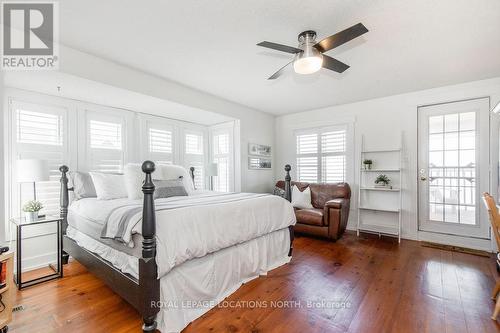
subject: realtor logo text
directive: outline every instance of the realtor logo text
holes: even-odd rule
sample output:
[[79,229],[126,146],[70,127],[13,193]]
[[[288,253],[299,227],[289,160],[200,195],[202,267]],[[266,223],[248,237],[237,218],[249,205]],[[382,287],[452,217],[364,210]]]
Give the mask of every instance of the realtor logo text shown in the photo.
[[1,3],[2,11],[2,35],[3,39],[2,44],[2,55],[1,68],[4,70],[49,70],[58,68],[58,4],[55,2],[13,2],[7,1]]

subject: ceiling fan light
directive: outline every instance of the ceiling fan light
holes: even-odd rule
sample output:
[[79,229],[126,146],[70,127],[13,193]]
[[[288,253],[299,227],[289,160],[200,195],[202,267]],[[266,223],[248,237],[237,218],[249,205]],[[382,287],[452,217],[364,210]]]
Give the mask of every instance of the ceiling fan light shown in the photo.
[[323,60],[323,58],[320,53],[319,55],[306,57],[300,57],[300,56],[293,62],[294,71],[299,74],[311,74],[316,72],[320,70],[322,66]]
[[294,63],[293,62],[294,71],[299,74],[311,74],[320,70],[322,66],[323,60],[323,55],[313,46],[314,40],[313,36],[307,34],[302,41],[300,47],[302,48],[303,52],[297,54]]

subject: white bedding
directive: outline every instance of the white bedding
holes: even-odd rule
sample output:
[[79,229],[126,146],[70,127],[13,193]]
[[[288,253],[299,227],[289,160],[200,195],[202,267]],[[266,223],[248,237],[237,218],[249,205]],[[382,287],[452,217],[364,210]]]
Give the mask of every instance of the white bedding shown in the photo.
[[[194,258],[200,258],[206,255],[262,236],[295,224],[295,216],[293,208],[289,202],[279,197],[270,195],[256,195],[236,193],[226,194],[210,192],[188,197],[176,197],[154,200],[157,207],[156,218],[157,260],[159,277],[163,276],[175,267]],[[82,216],[104,227],[107,221],[107,228],[113,230],[113,223],[119,220],[125,210],[143,205],[141,200],[118,199],[112,200],[97,200],[93,197],[74,202],[69,208],[68,221],[72,214]],[[141,232],[142,211],[138,211],[130,220],[127,229],[125,240],[128,246],[133,247],[132,234]],[[158,210],[162,205],[171,207],[167,210]],[[196,202],[195,206],[186,205],[189,202]]]

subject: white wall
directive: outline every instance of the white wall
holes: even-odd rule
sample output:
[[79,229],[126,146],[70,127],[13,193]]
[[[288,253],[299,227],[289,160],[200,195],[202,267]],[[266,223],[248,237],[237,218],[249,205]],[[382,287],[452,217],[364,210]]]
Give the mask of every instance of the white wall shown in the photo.
[[[361,135],[365,136],[365,149],[381,149],[398,146],[400,133],[403,132],[406,148],[405,165],[403,173],[403,224],[402,237],[410,239],[422,239],[422,235],[418,232],[417,217],[417,106],[482,97],[490,97],[492,107],[500,100],[500,78],[486,80],[473,82],[410,93],[320,109],[278,117],[276,121],[276,165],[280,166],[289,163],[293,166],[295,160],[293,129],[298,126],[309,127],[315,126],[319,123],[345,122],[345,119],[355,118],[355,168],[360,167],[359,154]],[[498,116],[492,116],[491,129],[493,137],[491,151],[491,159],[494,163],[492,169],[492,180],[497,180],[498,142]],[[354,229],[356,221],[356,197],[353,198],[349,222],[349,228]],[[352,185],[354,195],[359,182],[357,171]],[[275,170],[275,179],[283,179],[283,174],[281,168]],[[484,243],[475,242],[467,245],[478,248],[485,248]],[[496,194],[496,187],[492,186],[491,191]],[[292,180],[295,175],[292,169]]]
[[272,190],[274,177],[273,170],[248,170],[247,166],[248,152],[248,142],[270,145],[274,146],[274,122],[275,118],[271,115],[240,105],[159,77],[120,65],[116,63],[65,47],[61,47],[60,54],[60,71],[75,76],[107,84],[124,89],[186,105],[222,114],[238,119],[240,124],[241,154],[241,190],[251,192],[268,192]]

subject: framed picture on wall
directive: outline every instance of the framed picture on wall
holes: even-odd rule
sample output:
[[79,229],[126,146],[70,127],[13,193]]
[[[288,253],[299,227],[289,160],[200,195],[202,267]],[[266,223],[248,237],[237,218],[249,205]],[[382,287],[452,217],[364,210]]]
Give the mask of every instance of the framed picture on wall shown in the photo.
[[271,146],[258,144],[253,143],[249,143],[248,152],[249,155],[263,156],[270,157],[272,154],[271,150]]
[[248,168],[251,169],[257,170],[268,169],[266,170],[272,169],[272,160],[269,158],[253,157],[249,157],[248,160]]

